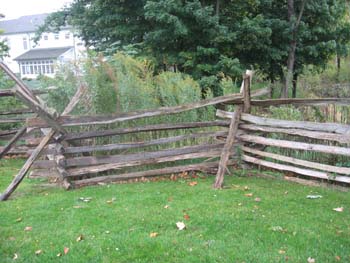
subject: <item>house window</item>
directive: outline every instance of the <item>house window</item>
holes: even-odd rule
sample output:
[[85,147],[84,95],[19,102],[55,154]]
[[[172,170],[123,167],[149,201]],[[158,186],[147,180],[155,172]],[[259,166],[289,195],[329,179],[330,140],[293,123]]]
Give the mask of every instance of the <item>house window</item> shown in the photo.
[[48,35],[44,35],[44,40],[48,40]]
[[70,39],[70,33],[66,33],[65,35],[65,39]]
[[55,40],[59,40],[59,34],[55,34],[54,37]]
[[37,61],[33,61],[21,62],[21,71],[22,75],[26,75],[31,74],[31,75],[36,74],[53,74],[54,72],[54,61],[52,60],[39,60]]
[[24,50],[27,50],[28,49],[28,45],[27,38],[25,37],[23,37],[23,46]]

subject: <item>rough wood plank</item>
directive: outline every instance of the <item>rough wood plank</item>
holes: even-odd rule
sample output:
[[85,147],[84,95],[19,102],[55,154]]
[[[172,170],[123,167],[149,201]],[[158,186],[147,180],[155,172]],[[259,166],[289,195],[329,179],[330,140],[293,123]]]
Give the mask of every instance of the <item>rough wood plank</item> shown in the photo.
[[244,103],[243,112],[246,113],[250,113],[251,108],[251,104],[250,99],[251,101],[250,86],[251,80],[250,75],[246,74],[243,77],[243,83],[244,81],[243,90],[243,99]]
[[174,130],[181,129],[204,128],[209,127],[229,127],[229,121],[208,121],[206,122],[191,122],[187,123],[167,124],[150,125],[141,127],[126,128],[116,129],[97,131],[93,131],[77,133],[68,134],[65,136],[65,140],[77,140],[93,138],[111,136],[127,134],[144,132],[155,131]]
[[214,158],[220,156],[221,151],[219,148],[214,150],[210,150],[202,152],[198,152],[185,154],[178,154],[170,156],[158,157],[140,157],[133,160],[126,160],[128,161],[123,160],[117,161],[113,163],[109,163],[101,165],[87,166],[85,167],[68,169],[69,175],[71,177],[79,176],[88,174],[92,174],[106,171],[119,169],[129,167],[133,167],[145,165],[150,165],[150,164],[154,165],[162,163],[169,163],[177,161],[184,160],[204,158]]
[[306,106],[318,106],[331,104],[335,104],[344,106],[348,106],[350,103],[350,98],[321,98],[313,99],[295,98],[293,99],[277,99],[255,100],[251,100],[251,104],[254,106],[265,107],[274,106],[285,105]]
[[335,146],[330,146],[318,144],[312,144],[292,141],[273,139],[263,137],[259,136],[249,135],[244,134],[237,137],[244,142],[247,142],[265,145],[270,146],[285,148],[300,150],[319,152],[325,153],[342,155],[346,156],[350,156],[350,148],[341,147]]
[[291,157],[284,156],[277,154],[261,151],[244,146],[240,148],[245,152],[249,153],[263,157],[272,158],[272,159],[285,162],[314,169],[333,173],[340,174],[350,175],[350,168],[346,167],[340,167],[329,165],[303,160]]
[[282,171],[287,171],[292,172],[306,176],[328,180],[330,180],[345,183],[350,183],[350,177],[344,176],[334,176],[327,174],[328,173],[318,171],[299,168],[287,165],[279,164],[266,161],[253,157],[247,155],[243,155],[242,158],[244,161],[258,165]]
[[[314,131],[319,131],[350,135],[350,125],[334,123],[321,123],[301,121],[291,121],[281,120],[269,118],[255,116],[250,114],[242,113],[241,120],[254,124],[264,126],[270,126],[278,128],[292,128],[309,130]],[[223,111],[221,110],[217,110],[216,115],[222,118],[232,118],[232,113]]]
[[17,123],[23,122],[27,119],[24,117],[19,117],[15,118],[10,118],[4,119],[0,119],[0,124],[4,124]]
[[304,137],[315,139],[333,141],[345,144],[349,144],[350,142],[350,135],[330,133],[324,132],[311,131],[299,129],[293,129],[275,128],[266,126],[262,126],[251,124],[240,124],[239,128],[245,130],[258,132],[275,133],[281,133],[290,135],[294,135]]
[[20,129],[19,129],[13,138],[1,149],[0,154],[0,159],[4,157],[6,154],[16,143],[26,132],[26,128],[25,126]]
[[[203,132],[177,136],[171,137],[160,138],[155,140],[135,142],[123,143],[114,144],[100,145],[87,146],[71,147],[64,147],[64,154],[73,154],[87,152],[107,151],[116,150],[122,150],[139,148],[157,145],[167,144],[189,139],[208,138],[219,136],[226,136],[227,132],[224,131],[220,132]],[[46,154],[53,154],[55,150],[46,149],[44,152]]]
[[213,167],[217,167],[218,162],[209,162],[207,163],[196,164],[186,165],[182,166],[170,167],[159,169],[145,171],[130,173],[115,175],[103,176],[80,180],[74,182],[74,187],[79,188],[85,186],[92,185],[100,183],[109,183],[117,181],[146,177],[166,175],[176,173],[186,172],[191,171],[202,171],[204,172]]
[[21,109],[9,110],[5,111],[1,111],[0,114],[1,115],[11,115],[26,114],[33,113],[33,111],[27,108],[23,108]]
[[234,113],[232,118],[231,121],[227,139],[222,151],[219,164],[218,171],[216,175],[216,176],[215,182],[213,186],[216,190],[217,189],[221,188],[224,180],[224,175],[226,172],[227,168],[227,164],[235,139],[242,111],[242,106],[238,106]]
[[45,136],[45,137],[27,160],[19,172],[11,183],[7,188],[4,193],[2,193],[0,197],[0,201],[2,201],[7,200],[9,196],[13,193],[23,179],[26,174],[35,160],[38,158],[44,148],[51,138],[55,133],[55,131],[51,130],[52,131]]

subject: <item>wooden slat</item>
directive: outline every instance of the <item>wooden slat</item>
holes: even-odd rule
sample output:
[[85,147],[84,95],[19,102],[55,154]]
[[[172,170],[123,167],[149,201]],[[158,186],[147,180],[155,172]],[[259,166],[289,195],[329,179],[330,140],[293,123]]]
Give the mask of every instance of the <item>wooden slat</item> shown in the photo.
[[27,108],[21,108],[23,109],[18,109],[5,111],[1,111],[0,114],[1,115],[13,115],[24,114],[33,113],[33,111]]
[[306,106],[318,106],[332,104],[340,105],[345,106],[349,106],[350,102],[350,98],[327,98],[305,99],[295,98],[293,99],[278,99],[256,100],[252,100],[251,103],[254,106],[265,107],[274,106],[285,105]]
[[333,173],[340,174],[350,175],[350,168],[346,167],[340,167],[334,166],[318,163],[307,161],[291,157],[284,156],[277,154],[261,151],[244,146],[240,148],[245,152],[264,157],[271,158],[275,160],[281,161],[289,163],[296,165],[302,166],[313,169],[320,170]]
[[18,131],[12,139],[1,149],[0,154],[0,159],[7,153],[26,132],[26,128],[25,126],[18,130]]
[[171,156],[153,157],[146,156],[144,157],[140,156],[132,160],[122,160],[111,163],[106,163],[108,164],[90,166],[78,168],[74,168],[68,169],[69,177],[82,176],[80,175],[92,174],[106,171],[119,169],[127,167],[134,167],[144,165],[148,165],[152,164],[153,165],[163,163],[174,162],[176,161],[203,158],[214,158],[220,156],[221,150],[219,149],[215,149],[213,150],[209,150],[201,152],[190,153],[182,154],[175,154]]
[[[254,124],[264,126],[270,126],[278,128],[292,128],[309,130],[314,131],[319,131],[335,133],[341,134],[345,134],[350,135],[350,125],[333,123],[321,123],[301,121],[290,121],[274,119],[255,116],[250,114],[242,113],[241,120]],[[232,118],[232,113],[223,111],[221,110],[217,110],[216,115],[222,118]]]
[[115,175],[103,176],[97,177],[81,180],[75,181],[74,184],[75,188],[77,188],[90,185],[94,185],[100,183],[109,183],[124,180],[139,178],[145,177],[158,176],[191,171],[206,171],[211,168],[218,166],[218,162],[209,162],[207,163],[195,164],[180,166],[163,168],[159,169],[145,171],[130,173]]
[[326,174],[328,173],[318,171],[300,168],[287,165],[274,163],[246,155],[243,155],[242,158],[243,161],[270,168],[282,171],[287,171],[311,177],[335,181],[345,183],[350,183],[350,177],[344,176],[333,176]]
[[[221,153],[219,165],[218,170],[216,177],[215,182],[213,186],[216,189],[222,188],[222,186],[224,179],[224,175],[226,172],[227,168],[227,164],[229,160],[229,156],[231,155],[233,145],[235,141],[236,133],[237,135],[238,126],[240,118],[242,111],[242,106],[238,106],[234,113],[233,117],[231,120],[230,126],[227,139],[226,140],[225,144]],[[244,80],[246,81],[250,79],[249,78]],[[244,87],[246,88],[246,84]]]
[[247,142],[265,145],[270,146],[285,148],[300,150],[310,151],[317,152],[342,155],[346,156],[350,156],[350,148],[341,147],[335,146],[330,146],[318,144],[312,144],[292,141],[273,139],[257,136],[244,134],[237,137],[244,142]]
[[311,131],[300,129],[292,129],[276,128],[251,124],[240,124],[239,128],[245,130],[258,132],[275,133],[280,133],[284,134],[293,135],[310,138],[314,139],[325,140],[333,141],[341,143],[346,144],[350,143],[350,133],[349,135],[345,134],[340,134],[323,132]]
[[[227,132],[223,131],[221,132],[205,132],[195,133],[170,137],[161,138],[149,141],[134,142],[124,143],[113,144],[99,145],[88,146],[70,147],[66,147],[64,150],[64,154],[73,154],[87,152],[106,151],[117,150],[121,150],[132,149],[165,144],[172,143],[189,139],[208,138],[219,136],[223,136],[227,135]],[[48,149],[43,152],[46,154],[53,154],[55,150],[53,149]]]
[[187,129],[202,128],[211,127],[229,127],[229,121],[208,121],[206,122],[191,122],[187,123],[167,124],[149,125],[141,127],[126,128],[116,129],[97,131],[93,131],[77,133],[68,134],[65,136],[65,140],[77,140],[93,138],[111,136],[119,135],[136,133],[154,131],[163,131],[168,130]]
[[17,123],[23,122],[27,119],[24,117],[21,118],[17,117],[19,118],[14,118],[0,119],[0,124],[4,124]]

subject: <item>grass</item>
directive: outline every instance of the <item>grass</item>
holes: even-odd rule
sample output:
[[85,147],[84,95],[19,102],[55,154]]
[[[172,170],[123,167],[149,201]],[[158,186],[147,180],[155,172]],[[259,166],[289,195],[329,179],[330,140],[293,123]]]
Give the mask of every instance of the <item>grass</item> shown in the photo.
[[[0,262],[286,262],[307,262],[308,257],[314,258],[318,262],[350,262],[350,194],[329,189],[303,186],[284,181],[251,177],[235,176],[226,178],[226,189],[218,191],[211,188],[214,178],[196,178],[189,181],[198,181],[197,185],[190,187],[187,180],[153,182],[149,183],[119,184],[90,187],[67,192],[61,189],[48,186],[41,181],[25,179],[10,201],[0,203]],[[1,191],[5,188],[23,161],[19,160],[2,160],[0,164],[0,183]],[[182,220],[188,228],[182,231],[177,230],[175,223]],[[306,199],[307,194],[319,194],[324,196],[320,199]],[[79,197],[92,197],[90,202],[79,201]],[[344,212],[334,212],[333,208],[344,206]],[[151,232],[158,232],[158,237],[150,238]],[[32,226],[32,231],[23,231],[28,226]],[[77,242],[79,235],[83,235],[83,241]],[[69,248],[69,252],[64,254],[64,247]],[[39,255],[35,255],[36,250],[43,250]],[[253,193],[252,197],[245,196],[248,193]],[[261,198],[260,202],[255,201],[256,197]],[[189,216],[189,220],[184,219],[185,214]],[[18,256],[17,260],[13,260],[14,254]]]

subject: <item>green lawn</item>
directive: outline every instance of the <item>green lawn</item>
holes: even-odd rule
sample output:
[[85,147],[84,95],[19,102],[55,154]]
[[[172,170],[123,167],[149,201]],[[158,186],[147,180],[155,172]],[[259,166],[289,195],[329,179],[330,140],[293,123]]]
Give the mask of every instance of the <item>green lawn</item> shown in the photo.
[[[190,180],[166,181],[147,183],[119,184],[90,187],[72,191],[67,191],[45,185],[42,181],[25,179],[10,201],[0,203],[0,262],[287,262],[307,262],[308,257],[314,258],[316,262],[350,262],[350,193],[329,189],[304,186],[279,180],[234,176],[226,179],[226,189],[217,191],[211,188],[213,178],[198,178]],[[2,160],[0,164],[0,191],[3,191],[22,162],[17,160]],[[177,221],[183,221],[188,228],[182,231],[177,230],[176,225]],[[308,194],[318,194],[324,196],[320,199],[306,199]],[[80,197],[92,197],[90,202],[80,201]],[[343,212],[332,211],[337,207],[345,207]],[[194,187],[187,184],[193,181],[199,182]],[[156,237],[149,237],[152,232],[159,233]],[[69,248],[68,254],[64,254],[64,247]],[[32,231],[25,231],[25,227],[32,227]],[[76,241],[81,234],[84,240]],[[41,249],[39,255],[34,253]],[[253,196],[245,196],[251,192]],[[13,259],[17,253],[17,260]]]

